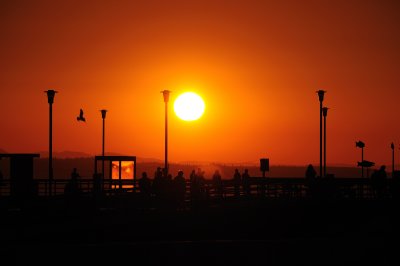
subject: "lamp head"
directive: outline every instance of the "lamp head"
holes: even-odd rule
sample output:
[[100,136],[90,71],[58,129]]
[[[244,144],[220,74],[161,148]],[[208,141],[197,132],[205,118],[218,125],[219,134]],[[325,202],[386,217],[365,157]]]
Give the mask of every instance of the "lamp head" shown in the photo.
[[160,91],[163,93],[164,101],[166,104],[169,100],[169,95],[171,91],[167,90],[162,90],[164,91]]
[[392,141],[391,145],[391,149],[394,150],[394,143]]
[[103,109],[101,110],[99,111],[101,111],[102,119],[105,119],[106,117],[107,110]]
[[327,92],[323,90],[318,90],[317,92],[319,99],[319,100],[321,103],[324,99],[324,94]]
[[328,107],[324,107],[322,108],[323,116],[326,117],[327,115],[327,113],[329,108]]
[[53,104],[55,95],[56,92],[57,94],[57,91],[53,90],[46,90],[48,91],[44,91],[47,93],[48,101],[49,104]]

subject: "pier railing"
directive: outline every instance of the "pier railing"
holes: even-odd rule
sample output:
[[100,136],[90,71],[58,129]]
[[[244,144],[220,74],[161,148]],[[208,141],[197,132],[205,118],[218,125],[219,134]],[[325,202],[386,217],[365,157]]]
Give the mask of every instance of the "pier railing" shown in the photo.
[[[221,184],[216,184],[211,180],[204,180],[201,185],[200,189],[202,194],[209,198],[222,198],[247,197],[288,198],[323,197],[329,195],[339,198],[368,199],[374,198],[378,196],[391,197],[396,196],[399,185],[393,179],[389,178],[385,186],[380,191],[376,191],[372,184],[370,179],[362,178],[342,178],[307,180],[304,178],[288,178],[284,177],[276,178],[271,178],[253,177],[246,183],[242,182],[238,183],[233,180],[222,180]],[[135,194],[140,193],[140,189],[135,181],[131,179],[113,180],[105,180],[101,183],[97,182],[90,178],[82,178],[78,180],[78,185],[82,194],[87,195],[91,195],[97,193],[102,193],[108,196],[123,194]],[[52,181],[50,187],[48,179],[35,179],[29,191],[24,191],[36,196],[63,195],[65,187],[69,181],[68,179],[56,179]],[[13,195],[13,185],[10,180],[4,179],[0,185],[0,197],[9,196]],[[186,197],[190,199],[194,192],[190,181],[186,181]]]

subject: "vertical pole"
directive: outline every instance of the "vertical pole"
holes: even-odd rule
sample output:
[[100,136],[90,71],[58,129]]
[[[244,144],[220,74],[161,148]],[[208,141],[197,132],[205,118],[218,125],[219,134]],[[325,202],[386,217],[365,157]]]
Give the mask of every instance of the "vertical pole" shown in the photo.
[[102,170],[103,180],[104,178],[104,164],[105,148],[105,118],[101,119],[103,120],[102,127]]
[[324,176],[326,179],[326,115],[324,115]]
[[392,151],[392,178],[395,170],[394,165],[394,148]]
[[168,174],[168,106],[167,108],[168,103],[166,101],[165,104],[165,167],[165,176],[169,175]]
[[326,179],[326,120],[328,109],[327,107],[323,107],[322,110],[322,111],[324,118],[324,176]]
[[52,156],[52,103],[49,103],[49,171],[49,184],[48,182],[49,190],[49,196],[52,196],[52,187],[53,175]]
[[105,121],[107,110],[103,109],[101,110],[100,110],[102,118],[102,189],[104,189],[105,169],[104,163],[105,149]]
[[324,176],[323,175],[322,166],[323,163],[322,162],[322,101],[320,101],[320,177]]
[[320,115],[320,173],[319,171],[320,176],[321,178],[323,174],[322,169],[322,124],[323,104],[324,97],[325,91],[323,90],[318,90],[317,92],[320,104],[320,111],[319,109]]
[[170,91],[169,90],[165,90],[163,91],[162,91],[165,104],[165,163],[164,170],[165,178],[168,174],[168,134],[168,104]]
[[362,156],[362,161],[361,159],[362,167],[362,179],[364,176],[364,165],[363,162],[364,161],[363,157],[364,159],[363,152],[364,147],[361,148]]
[[54,101],[55,93],[57,93],[57,91],[53,90],[48,90],[46,91],[45,91],[47,95],[49,106],[49,167],[48,172],[49,170],[48,177],[48,191],[49,191],[48,195],[52,197],[52,192],[53,174],[52,155],[52,106]]
[[392,178],[394,175],[395,168],[394,163],[394,144],[392,141],[391,145],[392,153]]

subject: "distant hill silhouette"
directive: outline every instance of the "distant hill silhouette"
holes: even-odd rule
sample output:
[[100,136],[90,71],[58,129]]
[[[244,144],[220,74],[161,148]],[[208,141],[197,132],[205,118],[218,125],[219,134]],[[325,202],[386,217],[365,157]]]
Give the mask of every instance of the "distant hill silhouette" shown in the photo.
[[[54,152],[53,150],[53,158],[82,158],[93,157],[93,155],[88,153],[81,152],[75,151],[68,151]],[[39,153],[41,158],[48,158],[49,156],[49,155],[48,151],[41,151],[36,153]]]
[[[244,165],[228,164],[206,163],[199,164],[193,163],[174,163],[170,162],[170,172],[174,177],[179,170],[183,170],[185,178],[189,178],[190,172],[199,168],[205,171],[205,178],[210,179],[215,170],[219,170],[223,179],[231,179],[236,168],[242,173],[244,169],[248,169],[251,176],[258,177],[263,176],[258,165]],[[89,157],[73,158],[53,158],[54,177],[57,179],[69,178],[72,170],[75,166],[81,176],[87,178],[91,178],[94,172],[94,156]],[[303,178],[305,175],[306,166],[293,166],[271,165],[270,171],[266,173],[266,177],[288,177]],[[137,178],[140,178],[142,172],[147,172],[149,177],[152,178],[157,167],[164,168],[164,161],[155,159],[137,157]],[[327,172],[335,175],[335,177],[361,177],[361,169],[357,167],[331,167],[327,166]],[[48,158],[41,157],[34,160],[34,178],[48,178]],[[7,174],[7,167],[2,167],[4,173]]]

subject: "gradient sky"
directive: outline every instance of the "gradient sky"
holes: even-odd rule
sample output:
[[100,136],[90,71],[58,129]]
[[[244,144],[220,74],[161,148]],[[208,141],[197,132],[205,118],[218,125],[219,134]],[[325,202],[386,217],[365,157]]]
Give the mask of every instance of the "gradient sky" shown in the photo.
[[[396,161],[399,161],[400,127],[399,119],[400,83],[400,1],[323,1],[204,1],[30,1],[0,1],[0,148],[9,152],[35,152],[48,150],[48,107],[45,89],[58,90],[53,108],[53,151],[69,150],[101,154],[102,121],[99,109],[109,109],[106,120],[106,150],[123,154],[164,159],[164,105],[161,90],[172,90],[169,117],[169,160],[176,161],[256,162],[262,157],[269,157],[271,164],[303,164],[319,162],[319,104],[316,90],[322,89],[327,91],[324,103],[329,109],[327,120],[327,164],[354,164],[361,159],[361,152],[354,144],[359,139],[366,143],[364,158],[379,164],[391,164],[390,142],[396,143]],[[206,102],[206,112],[200,120],[193,122],[180,121],[173,112],[172,102],[181,93],[188,90],[198,92]],[[79,123],[76,119],[80,108],[84,109],[88,123]]]

